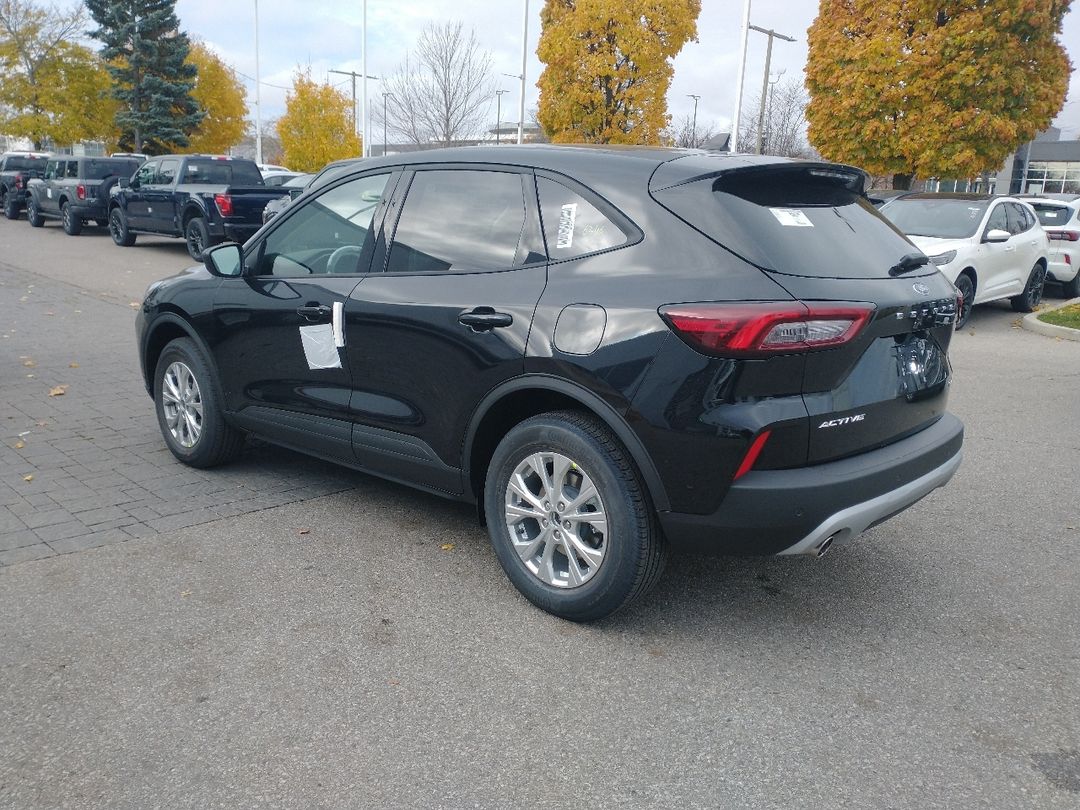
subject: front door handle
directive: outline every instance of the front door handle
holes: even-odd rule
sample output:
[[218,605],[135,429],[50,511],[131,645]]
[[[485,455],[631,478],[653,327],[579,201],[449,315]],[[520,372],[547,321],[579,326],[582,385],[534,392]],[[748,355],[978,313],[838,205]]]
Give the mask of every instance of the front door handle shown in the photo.
[[298,307],[296,311],[301,316],[310,321],[323,321],[329,319],[332,313],[331,307],[323,305],[310,304]]
[[475,331],[489,331],[495,328],[507,327],[513,324],[513,316],[508,313],[496,312],[492,307],[481,306],[459,315],[458,321],[463,325],[467,326]]

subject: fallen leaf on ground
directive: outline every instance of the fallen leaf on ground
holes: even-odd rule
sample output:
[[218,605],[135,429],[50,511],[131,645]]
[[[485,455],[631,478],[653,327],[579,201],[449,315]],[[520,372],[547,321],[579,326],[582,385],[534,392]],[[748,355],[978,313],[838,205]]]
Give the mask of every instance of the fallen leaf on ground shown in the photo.
[[75,362],[71,362],[70,364],[69,362],[69,368],[79,368],[79,363]]
[[28,368],[32,368],[36,367],[36,361],[30,358],[26,358],[28,359],[23,360],[23,366]]
[[36,422],[36,426],[43,428],[47,426],[48,422],[44,420],[41,420]]
[[388,679],[387,684],[393,686],[400,685],[400,681],[396,679]]
[[192,591],[183,591],[179,594],[182,598],[186,598],[192,594]]
[[21,440],[20,440],[15,443],[14,448],[17,449],[21,449],[25,447],[25,442]]
[[137,309],[141,307],[141,306],[140,302],[134,301],[133,301],[129,303],[130,308]]
[[48,311],[44,314],[47,316],[54,316],[55,314],[56,313],[52,311]]
[[307,528],[301,528],[303,529],[299,529],[298,534],[301,535],[305,535],[309,534],[311,530]]
[[33,481],[34,477],[34,475],[32,474],[28,474],[23,477],[24,482],[29,482]]
[[456,546],[452,543],[445,543],[440,546],[441,550],[446,551],[452,551]]
[[62,396],[65,395],[66,391],[70,386],[66,385],[61,385],[55,386],[49,390],[48,395],[50,397]]

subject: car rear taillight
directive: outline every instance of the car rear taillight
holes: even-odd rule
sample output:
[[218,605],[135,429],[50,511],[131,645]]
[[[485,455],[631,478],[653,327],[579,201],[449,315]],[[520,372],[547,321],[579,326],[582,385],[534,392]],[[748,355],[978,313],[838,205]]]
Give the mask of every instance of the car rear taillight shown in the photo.
[[23,189],[23,175],[16,175],[14,184],[16,189]]
[[86,188],[84,184],[78,184],[76,187],[76,195],[79,200],[86,200]]
[[852,340],[872,316],[874,305],[866,303],[796,302],[752,302],[748,303],[704,303],[667,305],[659,309],[659,314],[678,335],[691,346],[707,353],[725,357],[752,358],[802,352],[842,345]]
[[214,198],[215,204],[222,217],[229,217],[233,216],[233,204],[230,196],[222,194],[217,194]]
[[1063,230],[1061,231],[1047,231],[1048,239],[1055,240],[1075,242],[1080,241],[1080,232],[1067,230]]

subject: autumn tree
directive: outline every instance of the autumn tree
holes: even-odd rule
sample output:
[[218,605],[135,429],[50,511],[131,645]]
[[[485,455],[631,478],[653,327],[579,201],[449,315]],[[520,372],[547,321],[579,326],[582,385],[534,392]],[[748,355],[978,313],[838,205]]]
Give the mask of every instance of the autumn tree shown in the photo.
[[37,149],[48,143],[66,144],[85,139],[109,139],[113,131],[109,116],[113,111],[105,97],[110,85],[109,79],[96,55],[75,41],[87,21],[81,5],[69,11],[39,7],[28,0],[0,0],[0,67],[3,77],[0,87],[0,127],[7,134],[29,138]]
[[[480,48],[473,30],[466,34],[460,21],[429,25],[422,32],[413,51],[407,54],[402,64],[384,83],[387,127],[411,143],[448,145],[475,136],[481,128],[492,98],[493,86],[490,74],[491,55]],[[376,117],[381,119],[381,110],[376,109]]]
[[537,55],[545,65],[538,84],[540,89],[539,120],[554,142],[583,142],[657,144],[668,122],[666,96],[673,72],[672,61],[687,41],[695,41],[701,0],[546,0],[541,13],[542,28]]
[[280,138],[286,166],[298,171],[315,172],[333,160],[361,156],[361,139],[356,135],[352,118],[352,104],[350,98],[328,84],[317,83],[311,78],[310,68],[295,75],[292,89],[286,93],[286,110],[277,123],[277,133]]
[[101,52],[114,81],[113,94],[121,105],[115,121],[121,132],[121,144],[138,152],[160,152],[187,146],[189,136],[201,122],[203,115],[192,95],[198,68],[187,61],[190,48],[188,36],[180,30],[175,11],[176,0],[85,0],[86,7],[98,27],[90,35],[104,43]]
[[808,111],[810,141],[826,158],[858,165],[874,174],[893,174],[896,188],[908,188],[914,176],[968,177],[999,168],[1008,155],[1048,125],[1064,103],[1071,66],[1057,38],[1071,0],[997,0],[993,2],[944,3],[939,0],[821,0],[819,15],[809,30],[807,85],[812,97]]
[[247,117],[246,90],[231,68],[202,42],[192,42],[187,62],[197,68],[197,78],[191,95],[205,116],[189,138],[188,148],[192,151],[202,153],[225,153],[243,139],[247,129]]

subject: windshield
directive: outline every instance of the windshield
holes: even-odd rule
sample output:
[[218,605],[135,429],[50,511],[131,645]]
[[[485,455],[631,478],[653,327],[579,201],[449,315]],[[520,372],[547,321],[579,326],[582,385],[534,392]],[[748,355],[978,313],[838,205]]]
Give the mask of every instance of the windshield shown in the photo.
[[900,198],[882,207],[881,212],[906,235],[951,239],[969,238],[975,234],[987,209],[989,200]]
[[1062,226],[1068,222],[1072,213],[1072,209],[1066,206],[1049,205],[1037,203],[1033,203],[1032,205],[1042,226],[1049,227]]

